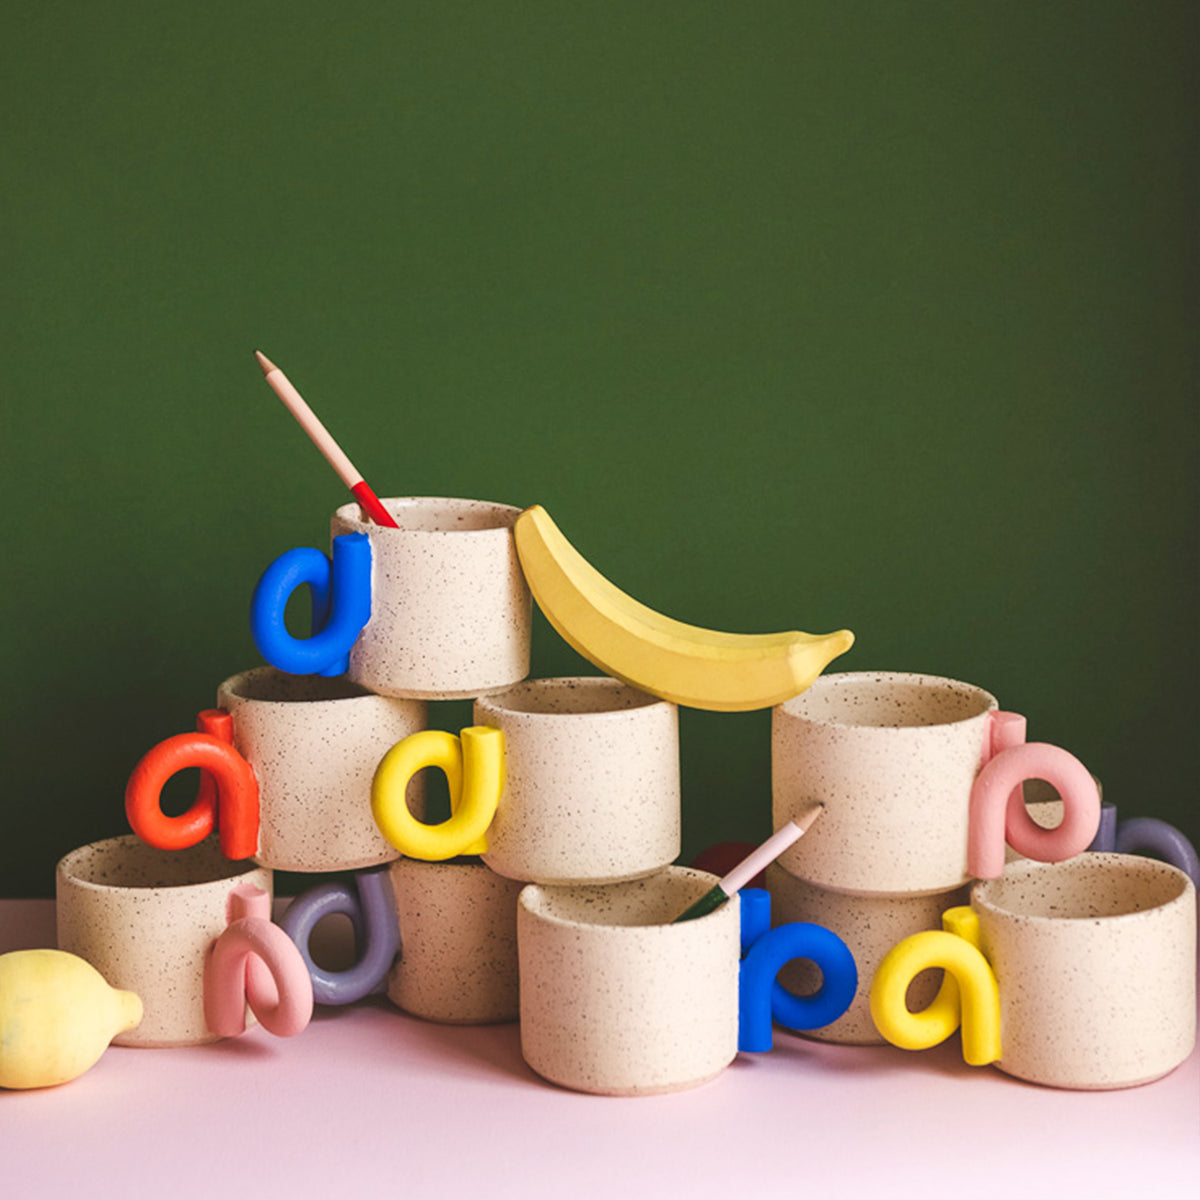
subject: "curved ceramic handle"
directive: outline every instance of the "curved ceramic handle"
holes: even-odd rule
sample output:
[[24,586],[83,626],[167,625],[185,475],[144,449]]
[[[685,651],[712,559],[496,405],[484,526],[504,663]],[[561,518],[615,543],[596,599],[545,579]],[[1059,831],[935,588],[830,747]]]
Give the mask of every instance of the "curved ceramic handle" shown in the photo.
[[300,952],[285,932],[270,921],[270,899],[265,891],[245,883],[232,891],[229,906],[231,922],[210,948],[205,966],[204,989],[205,1019],[211,1030],[223,1038],[240,1035],[245,1029],[245,1011],[247,1003],[264,1029],[279,1037],[293,1036],[307,1027],[313,1010],[313,993],[309,973]]
[[[260,653],[272,665],[288,674],[340,675],[348,669],[348,653],[370,617],[372,554],[368,534],[354,533],[333,538],[332,565],[323,553],[313,548],[299,548],[286,552],[268,566],[256,584],[251,605],[251,631]],[[313,635],[306,639],[295,638],[286,629],[285,614],[290,595],[305,582],[312,590]]]
[[[198,714],[198,732],[172,736],[151,749],[136,766],[127,783],[125,802],[127,819],[133,832],[147,844],[166,850],[183,850],[205,839],[217,826],[222,853],[233,860],[248,858],[256,854],[259,829],[259,790],[254,770],[233,745],[232,718],[227,711],[212,708]],[[204,773],[196,799],[186,813],[171,818],[161,811],[161,791],[170,777],[187,767],[199,767]]]
[[[906,938],[891,949],[881,962],[872,982],[869,998],[872,1016],[879,1033],[890,1043],[903,1049],[916,1050],[932,1047],[950,1037],[961,1024],[963,1057],[969,1065],[985,1065],[1000,1058],[1000,1012],[998,987],[994,972],[978,945],[978,920],[972,908],[962,906],[948,910],[943,916],[944,931],[924,931]],[[906,993],[915,976],[929,967],[940,967],[946,972],[940,992],[926,1009],[915,1013],[907,1008]]]
[[[471,726],[461,731],[461,738],[440,730],[423,730],[402,740],[390,749],[379,764],[372,783],[371,802],[374,819],[384,838],[404,855],[426,861],[443,861],[457,856],[487,853],[485,833],[493,818],[504,786],[505,757],[503,731],[487,726]],[[437,767],[446,774],[452,812],[451,818],[437,825],[428,825],[411,815],[404,794],[411,777],[425,767]]]
[[[309,889],[289,905],[280,920],[280,926],[297,946],[311,978],[314,1002],[330,1005],[350,1004],[380,989],[385,982],[400,945],[398,926],[387,865],[354,873],[354,888],[339,881],[328,881]],[[326,970],[313,961],[309,947],[312,932],[322,919],[335,913],[349,916],[355,931],[355,945],[361,957],[347,970],[336,972]]]
[[[1060,861],[1085,851],[1095,836],[1100,820],[1100,797],[1094,778],[1084,765],[1069,752],[1046,743],[1028,743],[1001,750],[980,770],[971,791],[968,845],[968,874],[979,879],[998,878],[1004,870],[1006,842],[1027,858],[1045,862]],[[1020,785],[1029,779],[1041,779],[1051,784],[1063,799],[1063,815],[1059,826],[1045,830],[1034,822],[1025,808]]]
[[[772,1021],[794,1030],[813,1030],[830,1024],[848,1011],[857,989],[858,975],[855,959],[844,941],[823,926],[807,923],[790,923],[763,932],[764,917],[769,924],[769,894],[759,889],[744,889],[738,894],[743,904],[743,944],[751,942],[739,968],[739,1051],[764,1053],[772,1048]],[[799,957],[813,961],[822,974],[822,985],[816,993],[801,997],[788,992],[775,978],[784,964]]]
[[1182,870],[1200,891],[1200,859],[1192,843],[1178,828],[1164,821],[1150,817],[1134,817],[1122,821],[1117,825],[1113,848],[1117,853],[1146,853],[1160,858]]

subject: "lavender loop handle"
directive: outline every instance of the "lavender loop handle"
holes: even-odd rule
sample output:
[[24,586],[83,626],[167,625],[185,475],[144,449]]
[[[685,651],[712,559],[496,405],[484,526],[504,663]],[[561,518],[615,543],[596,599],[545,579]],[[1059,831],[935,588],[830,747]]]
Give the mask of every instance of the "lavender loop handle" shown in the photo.
[[1106,800],[1102,805],[1100,826],[1095,838],[1088,849],[1092,851],[1147,855],[1159,858],[1186,873],[1196,888],[1200,892],[1200,857],[1192,843],[1178,828],[1160,819],[1149,817],[1135,817],[1120,822],[1116,805]]
[[1130,854],[1145,852],[1161,859],[1178,868],[1188,875],[1194,885],[1200,890],[1200,859],[1190,840],[1177,828],[1157,818],[1135,817],[1118,823],[1114,847],[1116,852]]
[[1088,851],[1109,853],[1115,852],[1118,821],[1116,805],[1109,801],[1103,801],[1101,807],[1100,820],[1096,835],[1088,847]]
[[[310,974],[315,1002],[328,1005],[347,1005],[385,988],[388,974],[400,947],[398,927],[388,873],[386,865],[355,873],[353,887],[335,880],[314,886],[290,904],[278,923],[297,946]],[[353,966],[340,972],[326,970],[313,961],[309,948],[312,932],[322,919],[333,914],[348,915],[354,928],[356,949],[360,956]]]

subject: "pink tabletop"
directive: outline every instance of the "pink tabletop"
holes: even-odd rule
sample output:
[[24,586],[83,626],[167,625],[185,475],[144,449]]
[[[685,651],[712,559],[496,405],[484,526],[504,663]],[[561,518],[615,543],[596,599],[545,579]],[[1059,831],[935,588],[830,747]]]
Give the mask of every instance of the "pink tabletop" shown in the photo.
[[[894,1049],[827,1046],[778,1031],[771,1054],[740,1057],[719,1079],[689,1092],[630,1100],[580,1095],[541,1082],[522,1062],[517,1025],[456,1029],[409,1018],[378,997],[344,1009],[321,1008],[304,1034],[281,1041],[256,1028],[240,1038],[203,1047],[162,1050],[111,1047],[92,1070],[69,1085],[35,1092],[0,1091],[0,1152],[4,1195],[12,1197],[219,1197],[226,1191],[252,1198],[359,1196],[521,1198],[662,1195],[714,1196],[733,1188],[747,1197],[804,1197],[816,1186],[853,1200],[875,1185],[883,1197],[951,1195],[1033,1197],[1125,1196],[1144,1189],[1159,1198],[1200,1196],[1200,1061],[1196,1054],[1164,1080],[1125,1092],[1071,1093],[1025,1085],[989,1068],[966,1068],[954,1042],[918,1055]],[[53,904],[49,901],[0,901],[0,950],[53,945]]]

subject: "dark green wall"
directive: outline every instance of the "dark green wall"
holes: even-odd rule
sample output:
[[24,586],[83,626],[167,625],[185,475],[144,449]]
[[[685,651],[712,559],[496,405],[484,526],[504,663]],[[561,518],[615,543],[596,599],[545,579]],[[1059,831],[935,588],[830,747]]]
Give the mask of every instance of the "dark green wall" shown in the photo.
[[[841,666],[941,673],[984,685],[1029,718],[1030,735],[1078,752],[1125,814],[1162,815],[1200,838],[1194,761],[1197,735],[1197,7],[1187,3],[647,3],[397,3],[347,7],[289,3],[30,5],[6,20],[2,167],[3,489],[6,551],[0,895],[51,895],[55,859],[78,843],[126,831],[121,796],[130,767],[158,739],[189,728],[223,677],[258,663],[245,616],[258,571],[292,544],[322,544],[342,487],[264,385],[250,352],[257,345],[284,366],[379,491],[543,503],[599,569],[646,603],[694,623],[745,631],[854,629],[859,641]],[[720,838],[764,836],[769,826],[769,716],[683,713],[686,854]],[[574,673],[582,663],[538,622],[535,674]]]

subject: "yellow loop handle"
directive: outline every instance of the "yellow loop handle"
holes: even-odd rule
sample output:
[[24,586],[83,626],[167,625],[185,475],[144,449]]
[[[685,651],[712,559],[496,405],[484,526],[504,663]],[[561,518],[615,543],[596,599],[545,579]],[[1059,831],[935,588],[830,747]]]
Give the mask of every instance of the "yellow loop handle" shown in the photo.
[[[944,931],[925,931],[904,939],[885,956],[875,974],[870,991],[870,1009],[878,1031],[888,1042],[901,1048],[915,1050],[928,1048],[945,1040],[962,1024],[963,1059],[970,1065],[984,1065],[1000,1058],[1000,1013],[998,988],[994,973],[978,945],[978,919],[971,908],[962,906],[947,911],[943,917]],[[914,1014],[906,1005],[906,991],[917,974],[930,967],[941,967],[947,972],[937,996],[927,1008]]]
[[[438,730],[423,730],[400,741],[381,759],[372,783],[371,804],[375,822],[387,841],[406,856],[427,861],[443,861],[459,855],[484,854],[488,849],[485,833],[493,818],[505,781],[504,735],[501,730],[485,726],[463,728],[460,737]],[[424,767],[438,767],[447,777],[452,816],[438,825],[429,825],[416,819],[408,809],[405,794],[409,780]]]

